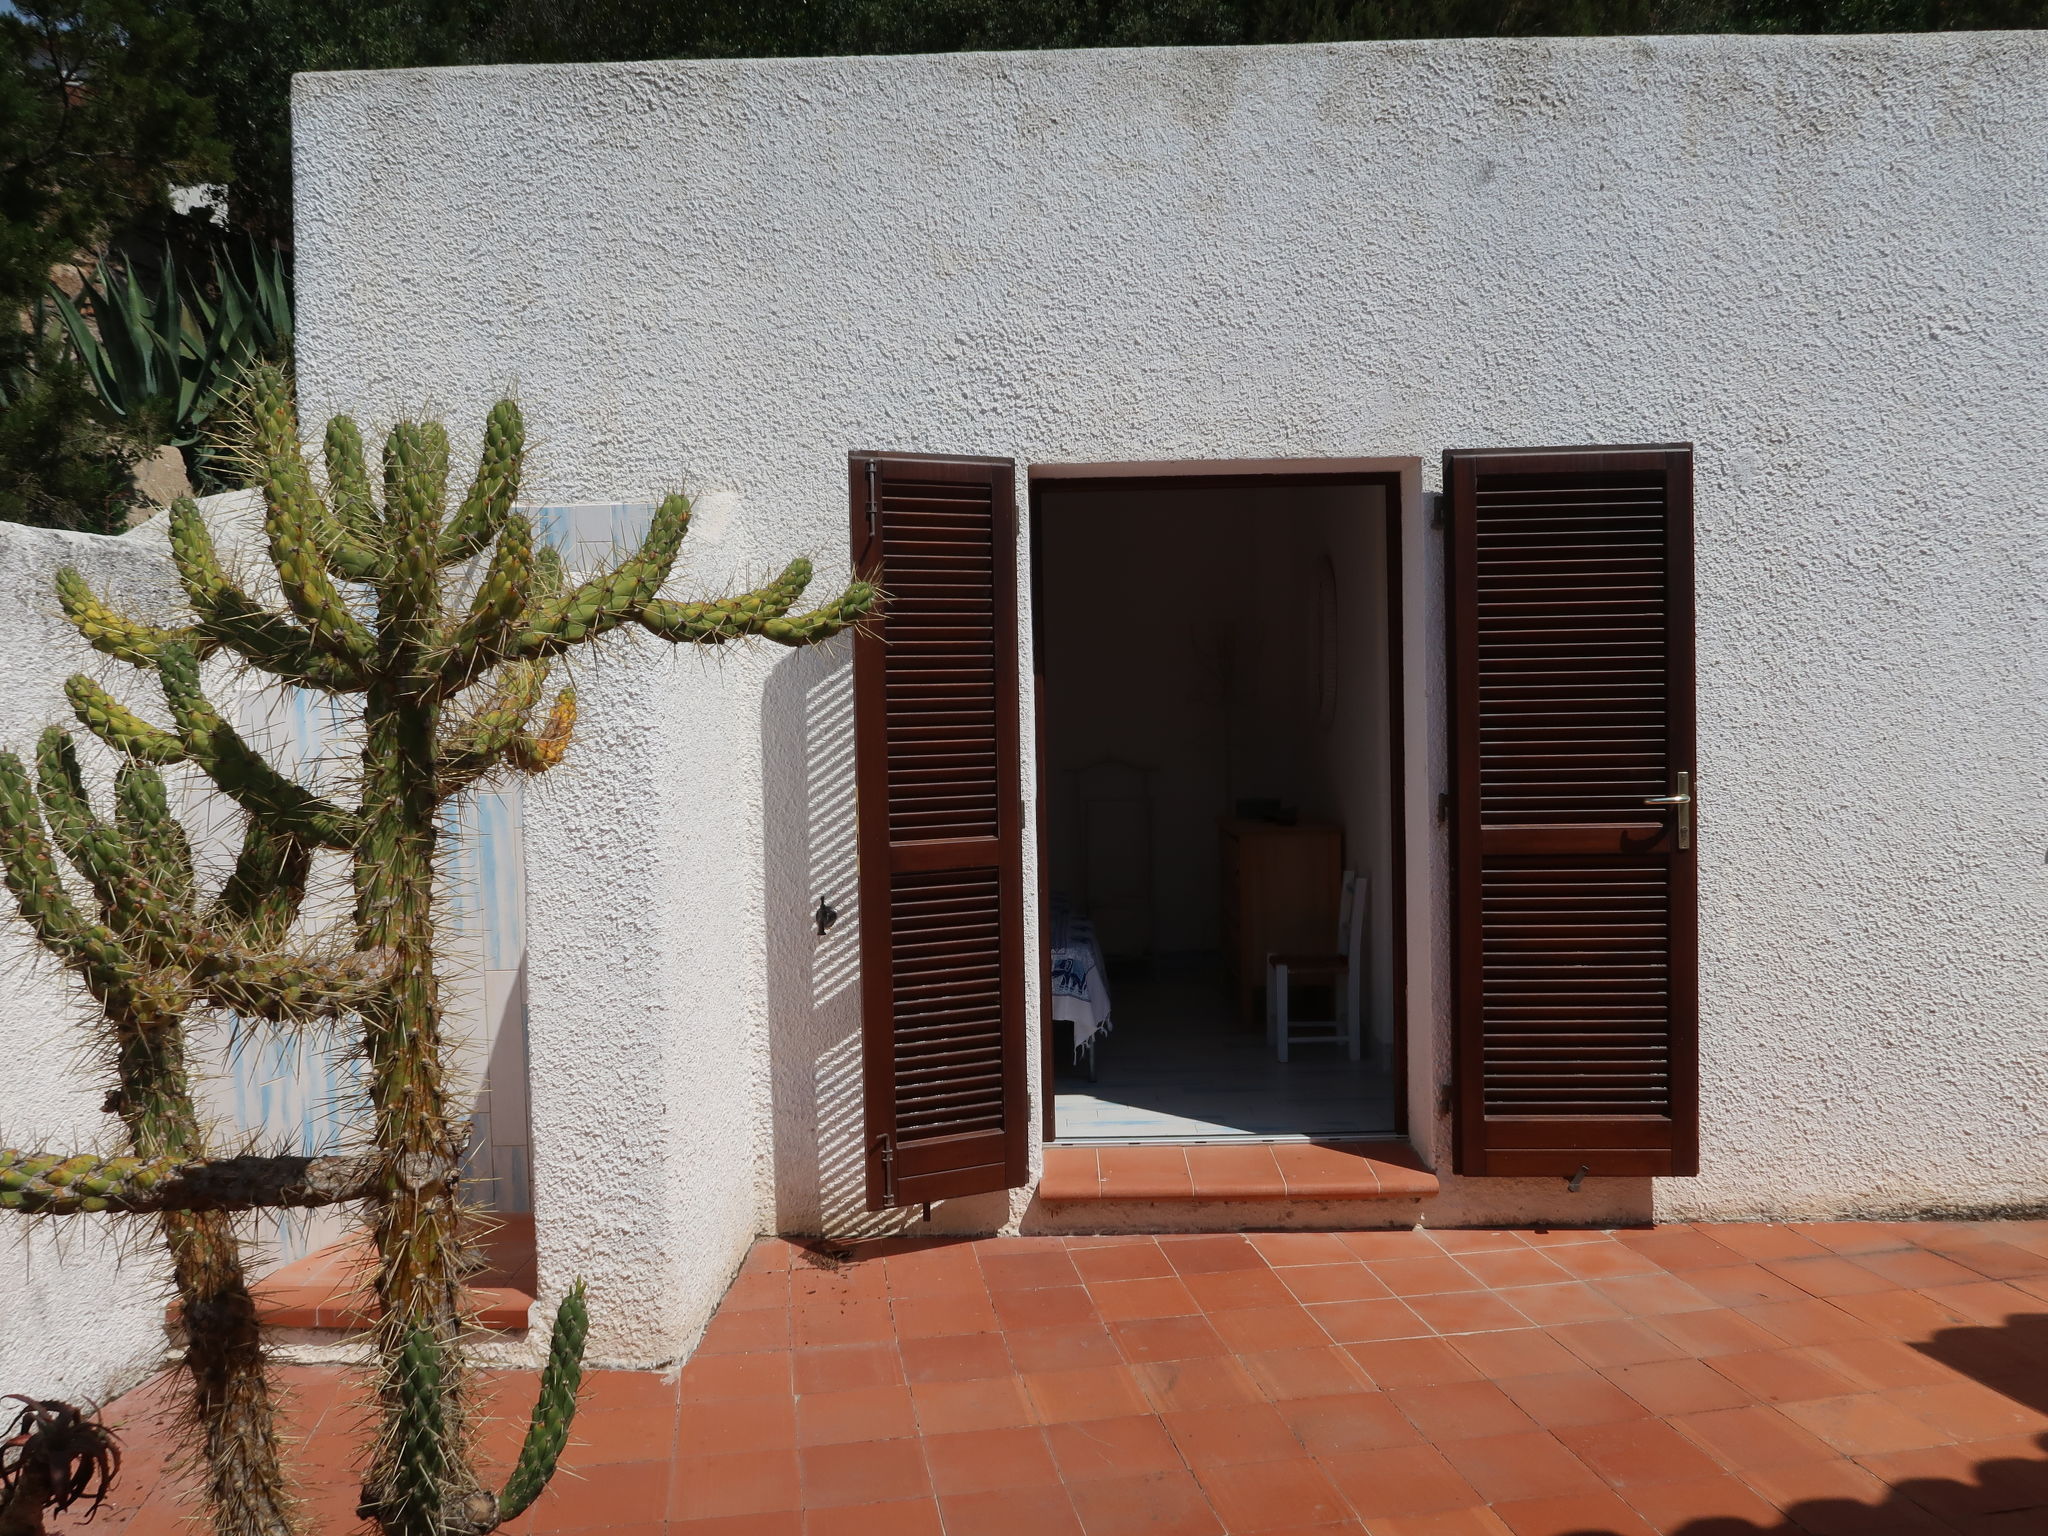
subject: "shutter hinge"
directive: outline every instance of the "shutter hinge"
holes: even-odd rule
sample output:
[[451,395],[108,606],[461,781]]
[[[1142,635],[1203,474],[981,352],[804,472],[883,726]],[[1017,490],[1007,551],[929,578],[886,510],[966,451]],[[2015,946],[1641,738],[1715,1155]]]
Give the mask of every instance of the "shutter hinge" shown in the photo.
[[1450,819],[1451,805],[1451,797],[1449,792],[1440,792],[1437,798],[1436,815],[1436,820],[1439,825],[1447,825]]
[[1435,493],[1432,497],[1432,508],[1430,527],[1434,530],[1443,530],[1448,526],[1445,510],[1445,502],[1446,498],[1444,493]]
[[877,1138],[882,1168],[885,1206],[892,1208],[897,1204],[895,1157],[892,1138],[885,1134]]
[[879,459],[869,457],[865,464],[867,489],[866,520],[868,532],[871,538],[877,529],[877,510],[879,467]]
[[1454,1101],[1454,1088],[1451,1082],[1440,1083],[1438,1098],[1438,1113],[1440,1117],[1447,1117],[1452,1113]]

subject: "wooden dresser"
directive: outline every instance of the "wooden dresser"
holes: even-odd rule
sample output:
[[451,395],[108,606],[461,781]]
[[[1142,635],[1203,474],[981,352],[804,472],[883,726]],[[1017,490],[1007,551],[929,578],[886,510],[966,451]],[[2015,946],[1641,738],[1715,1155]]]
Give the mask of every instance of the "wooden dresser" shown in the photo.
[[1222,826],[1225,956],[1242,1023],[1251,1028],[1264,1028],[1263,997],[1266,955],[1277,951],[1325,953],[1335,947],[1342,885],[1343,831],[1340,826],[1316,824],[1285,825],[1228,818]]

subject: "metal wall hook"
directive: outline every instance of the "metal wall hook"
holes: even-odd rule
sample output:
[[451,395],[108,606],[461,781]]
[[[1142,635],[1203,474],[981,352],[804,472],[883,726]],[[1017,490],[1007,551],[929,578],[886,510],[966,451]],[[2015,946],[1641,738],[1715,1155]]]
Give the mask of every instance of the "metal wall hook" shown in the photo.
[[839,913],[821,896],[814,916],[817,934],[822,937],[827,934],[838,919]]
[[1577,1193],[1581,1192],[1584,1181],[1590,1170],[1589,1165],[1582,1164],[1574,1174],[1569,1178],[1567,1188],[1570,1193]]

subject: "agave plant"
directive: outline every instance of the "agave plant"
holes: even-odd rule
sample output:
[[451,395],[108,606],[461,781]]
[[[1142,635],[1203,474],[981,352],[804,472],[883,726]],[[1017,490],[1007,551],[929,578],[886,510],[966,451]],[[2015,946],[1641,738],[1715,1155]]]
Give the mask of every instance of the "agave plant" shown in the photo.
[[246,261],[239,264],[217,253],[212,262],[212,292],[182,279],[174,255],[167,251],[150,279],[134,261],[112,270],[102,261],[94,279],[83,282],[79,303],[52,286],[57,312],[102,404],[138,438],[184,449],[200,484],[218,487],[224,480],[207,429],[231,392],[259,358],[282,360],[290,351],[293,321],[289,284],[281,252],[261,249],[251,240]]
[[[628,625],[670,642],[713,646],[750,637],[805,647],[853,626],[877,599],[862,581],[810,612],[794,612],[812,571],[801,558],[756,592],[687,603],[660,596],[691,520],[687,497],[664,499],[640,548],[614,568],[572,585],[527,518],[514,510],[525,443],[519,409],[508,399],[492,408],[472,490],[450,507],[448,437],[435,422],[400,422],[386,441],[378,496],[355,423],[336,417],[326,431],[326,495],[315,486],[282,374],[265,364],[251,371],[251,447],[262,469],[269,554],[282,606],[249,591],[225,570],[195,504],[181,499],[169,513],[169,542],[193,616],[169,629],[127,618],[67,569],[58,576],[58,600],[87,642],[154,677],[171,724],[153,724],[83,674],[66,687],[80,721],[121,759],[111,819],[96,810],[66,732],[46,732],[34,769],[0,751],[0,873],[41,945],[70,968],[96,1003],[126,1153],[0,1150],[0,1208],[54,1216],[155,1217],[172,1256],[189,1343],[185,1364],[218,1536],[289,1536],[291,1517],[254,1310],[229,1212],[359,1202],[375,1244],[382,1421],[360,1508],[393,1536],[481,1536],[521,1513],[544,1488],[569,1433],[587,1317],[579,1286],[557,1312],[548,1367],[518,1463],[497,1493],[475,1469],[463,1349],[475,1220],[460,1197],[464,1127],[452,1089],[435,969],[437,854],[445,807],[493,773],[543,774],[563,760],[577,717],[573,690],[549,688],[554,660]],[[365,1061],[373,1146],[327,1158],[223,1156],[205,1145],[183,1054],[186,1017],[228,1011],[252,1028],[339,1022]],[[211,654],[354,705],[363,721],[358,794],[346,803],[319,795],[269,764],[207,700],[200,663]],[[245,817],[243,853],[221,891],[202,899],[185,831],[171,814],[159,768],[178,763],[200,771]],[[352,918],[322,945],[297,934],[310,859],[323,850],[347,860],[356,896]]]

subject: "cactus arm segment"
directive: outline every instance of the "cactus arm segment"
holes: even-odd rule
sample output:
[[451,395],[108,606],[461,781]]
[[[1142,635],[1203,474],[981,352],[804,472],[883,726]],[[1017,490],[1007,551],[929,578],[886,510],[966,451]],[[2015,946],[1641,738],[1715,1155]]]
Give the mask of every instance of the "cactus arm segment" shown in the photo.
[[0,1148],[0,1208],[49,1216],[99,1212],[141,1213],[255,1210],[273,1208],[317,1208],[374,1195],[378,1168],[374,1156],[249,1156],[215,1159],[67,1154]]
[[[288,615],[270,610],[229,579],[220,564],[212,538],[193,500],[179,497],[168,514],[169,545],[188,600],[199,615],[195,648],[203,656],[223,643],[256,666],[288,682],[335,692],[359,691],[367,685],[359,664],[330,656]],[[162,650],[160,640],[151,659],[156,660]]]
[[257,949],[281,944],[295,922],[304,899],[312,852],[304,841],[270,827],[258,818],[250,817],[237,861],[211,910],[210,922],[234,941]]
[[675,643],[715,645],[746,636],[760,636],[787,646],[812,645],[843,631],[874,610],[879,595],[871,583],[856,581],[834,600],[806,613],[789,617],[788,611],[810,577],[809,562],[798,560],[769,586],[739,597],[690,603],[656,600],[645,605],[639,617],[642,625],[658,636]]
[[554,655],[638,617],[666,580],[691,519],[690,502],[680,494],[671,494],[659,506],[641,548],[610,571],[592,577],[540,606],[518,643],[517,654],[526,658]]
[[539,1393],[515,1466],[498,1500],[500,1522],[514,1519],[532,1505],[549,1482],[569,1435],[582,1375],[582,1360],[588,1329],[588,1307],[585,1284],[579,1278],[559,1306],[551,1332],[548,1358],[542,1374]]
[[451,1430],[444,1411],[444,1381],[440,1342],[429,1329],[414,1327],[406,1332],[392,1364],[392,1390],[396,1411],[386,1507],[376,1510],[378,1521],[388,1531],[429,1533],[441,1524],[439,1517],[448,1471]]
[[291,395],[282,373],[271,366],[251,369],[250,415],[256,449],[263,466],[262,480],[266,506],[265,529],[270,555],[287,602],[320,652],[342,662],[361,662],[375,653],[375,638],[343,601],[328,568],[328,552],[345,538],[320,500],[303,457]]
[[183,906],[191,901],[195,876],[189,840],[180,822],[171,814],[163,778],[151,765],[129,758],[120,765],[116,777],[116,824],[131,859],[157,887]]
[[451,637],[446,658],[439,665],[441,695],[447,698],[507,658],[521,630],[536,576],[530,520],[517,514],[505,517],[487,576],[479,587],[466,618]]
[[441,519],[445,502],[448,455],[446,433],[433,422],[399,422],[388,434],[384,451],[384,512],[389,552],[379,589],[381,639],[388,650],[420,652],[432,645],[441,610],[438,555]]
[[558,693],[542,731],[537,736],[519,731],[508,745],[506,756],[513,766],[527,775],[539,775],[559,764],[570,745],[577,716],[577,706],[574,688],[566,686]]
[[199,764],[226,795],[268,824],[317,846],[350,849],[361,830],[361,818],[312,793],[275,770],[222,719],[200,691],[197,658],[189,648],[174,644],[165,647],[158,668],[167,702],[178,724],[185,755]]
[[881,600],[878,589],[866,581],[855,581],[838,597],[814,610],[792,617],[770,619],[761,625],[760,634],[772,642],[792,647],[801,647],[819,643],[855,626],[860,620],[874,612]]
[[524,732],[529,717],[541,696],[550,667],[547,662],[514,662],[501,670],[487,701],[437,742],[436,783],[443,797],[456,794],[500,763],[512,741]]
[[211,644],[194,629],[165,629],[123,616],[94,594],[84,577],[72,567],[59,568],[54,582],[60,606],[68,620],[95,649],[138,667],[154,666],[159,646],[169,640],[180,640],[206,647]]
[[488,415],[479,466],[467,497],[440,537],[438,563],[443,567],[475,557],[496,536],[510,511],[521,480],[524,446],[523,420],[517,403],[509,398],[496,403]]
[[372,493],[361,434],[353,419],[345,415],[331,418],[325,431],[323,445],[334,531],[329,556],[337,571],[350,580],[373,581],[382,573],[377,552],[381,531]]
[[145,722],[122,705],[91,679],[76,673],[66,681],[65,690],[79,721],[115,751],[158,765],[169,765],[187,761],[189,756],[180,737]]

